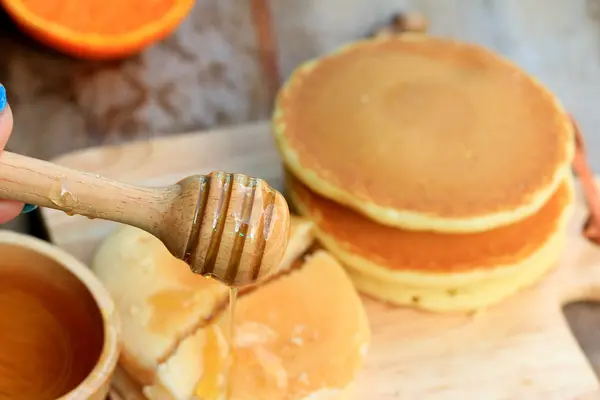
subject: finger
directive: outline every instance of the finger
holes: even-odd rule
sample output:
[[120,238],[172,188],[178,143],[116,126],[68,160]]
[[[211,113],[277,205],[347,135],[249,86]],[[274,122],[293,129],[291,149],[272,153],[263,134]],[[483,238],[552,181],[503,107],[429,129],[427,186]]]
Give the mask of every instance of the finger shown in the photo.
[[[0,84],[0,151],[3,150],[10,136],[13,125],[13,118],[12,113],[7,101],[6,91],[3,85]],[[0,225],[13,219],[20,214],[23,209],[23,203],[0,200]]]
[[13,125],[13,117],[10,106],[8,104],[6,95],[6,91],[3,85],[0,84],[0,151],[3,150],[9,138],[12,131]]
[[23,203],[1,200],[0,203],[0,224],[6,223],[6,222],[10,221],[20,215],[23,208]]

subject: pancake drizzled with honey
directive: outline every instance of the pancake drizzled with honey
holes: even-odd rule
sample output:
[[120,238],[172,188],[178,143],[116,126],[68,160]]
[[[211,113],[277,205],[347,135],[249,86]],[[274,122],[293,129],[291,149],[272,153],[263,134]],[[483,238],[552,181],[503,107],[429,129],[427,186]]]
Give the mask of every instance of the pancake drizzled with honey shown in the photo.
[[[156,238],[136,228],[123,227],[106,239],[96,254],[93,269],[114,298],[122,325],[122,347],[121,366],[139,383],[150,400],[210,400],[227,398],[233,400],[276,399],[341,399],[348,395],[351,385],[365,355],[370,336],[367,318],[359,297],[344,269],[324,249],[306,255],[314,240],[313,224],[304,218],[292,217],[290,240],[281,265],[282,273],[253,288],[240,290],[235,312],[235,335],[230,349],[226,340],[229,329],[229,316],[226,311],[228,288],[213,280],[191,273],[185,263],[173,257]],[[231,369],[228,358],[233,352],[234,356]]]
[[273,120],[273,128],[279,149],[286,165],[298,179],[316,193],[346,206],[381,224],[406,229],[456,233],[481,232],[515,223],[537,213],[553,195],[569,173],[573,149],[573,131],[567,115],[555,97],[532,77],[494,53],[479,46],[420,34],[407,34],[355,42],[327,56],[305,63],[296,70],[279,93]]
[[435,311],[476,310],[493,304],[535,282],[554,265],[563,247],[564,229],[569,218],[573,196],[572,179],[566,179],[538,212],[514,224],[482,232],[452,234],[399,229],[379,224],[350,209],[312,192],[289,173],[286,177],[288,197],[300,213],[311,218],[316,223],[316,235],[326,248],[345,264],[358,289],[370,295],[396,304],[411,305]]

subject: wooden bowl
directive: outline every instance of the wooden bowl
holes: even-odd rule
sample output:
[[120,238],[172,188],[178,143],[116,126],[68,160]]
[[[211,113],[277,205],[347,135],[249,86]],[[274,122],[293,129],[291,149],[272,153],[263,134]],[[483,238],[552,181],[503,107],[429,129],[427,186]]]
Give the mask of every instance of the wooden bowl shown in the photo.
[[76,399],[105,400],[119,355],[118,336],[119,327],[113,303],[108,293],[87,267],[66,252],[53,245],[32,237],[7,231],[0,231],[0,337],[0,399],[20,399],[59,400]]

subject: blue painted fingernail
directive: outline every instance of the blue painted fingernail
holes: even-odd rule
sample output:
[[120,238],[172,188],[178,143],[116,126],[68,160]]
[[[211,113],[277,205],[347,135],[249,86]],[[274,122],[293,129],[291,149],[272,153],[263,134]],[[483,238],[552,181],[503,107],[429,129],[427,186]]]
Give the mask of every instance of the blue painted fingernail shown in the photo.
[[31,212],[38,208],[38,206],[36,205],[29,204],[25,204],[21,212],[21,214],[26,214]]
[[1,112],[6,108],[7,102],[6,90],[2,84],[0,84],[0,112]]

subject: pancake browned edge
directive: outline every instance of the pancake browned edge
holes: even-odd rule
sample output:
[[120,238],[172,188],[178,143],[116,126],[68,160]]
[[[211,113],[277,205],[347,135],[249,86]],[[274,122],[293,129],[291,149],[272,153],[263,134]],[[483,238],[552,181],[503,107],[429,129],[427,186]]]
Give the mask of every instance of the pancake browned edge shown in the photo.
[[573,130],[567,114],[556,98],[534,78],[493,52],[476,45],[422,35],[408,34],[361,41],[348,45],[331,54],[308,62],[296,69],[279,93],[273,118],[273,130],[279,150],[287,167],[311,190],[355,210],[382,224],[406,229],[445,232],[480,232],[511,224],[536,213],[548,200],[569,173],[574,150]]
[[565,228],[571,213],[573,198],[572,178],[566,179],[545,205],[535,214],[515,224],[480,233],[466,234],[447,234],[403,230],[381,225],[353,211],[314,193],[288,173],[286,177],[286,193],[290,202],[300,214],[310,217],[315,223],[316,235],[326,249],[342,261],[359,290],[374,297],[396,304],[413,306],[434,311],[465,311],[478,310],[496,303],[537,281],[557,263],[565,240]]
[[[344,269],[324,249],[305,255],[314,240],[313,223],[303,218],[293,216],[290,240],[282,265],[284,272],[257,287],[241,292],[236,307],[235,361],[231,379],[231,400],[280,399],[344,399],[350,395],[352,383],[365,355],[370,338],[370,332],[364,308],[358,295]],[[145,395],[152,400],[224,399],[223,379],[227,361],[227,343],[224,336],[230,327],[226,310],[228,289],[215,281],[192,274],[186,264],[172,257],[159,240],[143,231],[130,227],[122,227],[104,241],[97,253],[93,265],[94,270],[114,298],[121,321],[122,354],[120,364],[143,388]]]

